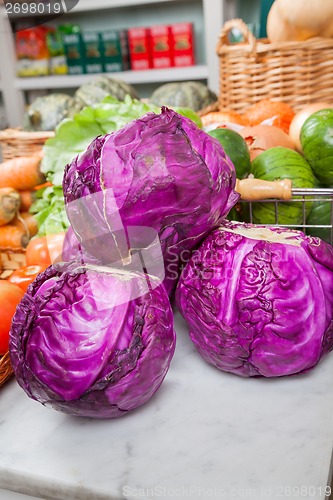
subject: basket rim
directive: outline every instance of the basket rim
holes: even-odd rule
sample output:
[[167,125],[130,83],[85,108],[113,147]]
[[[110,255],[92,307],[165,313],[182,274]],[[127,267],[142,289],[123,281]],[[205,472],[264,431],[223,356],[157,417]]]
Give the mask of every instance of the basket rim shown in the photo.
[[[228,52],[241,52],[258,53],[267,52],[271,50],[290,50],[294,49],[315,50],[320,50],[326,48],[333,48],[333,38],[323,37],[313,37],[303,41],[287,40],[289,41],[272,42],[267,38],[257,38],[249,32],[248,28],[242,20],[237,18],[226,21],[221,31],[216,49],[217,55],[222,55]],[[225,42],[226,33],[234,28],[243,27],[244,41],[242,42],[230,44]],[[248,38],[245,34],[248,33]]]
[[[272,51],[279,51],[296,49],[301,50],[312,50],[333,49],[333,38],[331,39],[316,37],[302,42],[298,41],[272,42],[265,38],[257,39],[254,48],[256,53],[262,53]],[[217,55],[222,55],[229,52],[246,52],[253,53],[252,48],[249,44],[242,42],[231,45],[226,44],[217,47]]]
[[25,131],[18,128],[8,128],[0,132],[0,141],[12,140],[17,139],[22,140],[27,139],[27,140],[51,138],[54,137],[55,133],[54,131]]
[[5,354],[1,355],[0,356],[0,388],[12,377],[14,373],[10,360],[10,355],[8,350]]

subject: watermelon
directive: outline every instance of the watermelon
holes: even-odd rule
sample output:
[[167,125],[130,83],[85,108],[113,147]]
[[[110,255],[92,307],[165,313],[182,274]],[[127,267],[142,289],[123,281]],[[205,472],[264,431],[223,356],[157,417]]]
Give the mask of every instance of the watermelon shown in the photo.
[[[306,228],[306,234],[311,235],[309,236],[317,237],[333,245],[333,197],[328,196],[319,196],[317,200],[313,202],[311,210],[306,220],[306,224],[313,227]],[[324,187],[317,183],[316,182],[315,187],[320,189]],[[320,226],[329,226],[327,227],[318,227]]]
[[227,220],[232,221],[242,222],[243,220],[242,209],[242,205],[241,203],[237,203],[230,211],[226,217]]
[[[307,161],[298,153],[288,148],[280,147],[275,147],[267,150],[262,153],[253,160],[251,166],[251,172],[255,178],[271,181],[286,179],[291,179],[293,188],[313,188],[315,183],[315,178],[311,168]],[[300,226],[303,222],[303,203],[295,202],[296,197],[291,202],[277,202],[278,218],[276,222],[276,216],[275,203],[259,202],[253,204],[253,222],[259,224],[278,224],[284,226]],[[306,202],[305,207],[305,215],[311,211],[312,202]]]
[[250,172],[251,165],[249,149],[245,140],[242,136],[235,131],[225,128],[218,128],[208,132],[208,136],[209,135],[217,139],[223,147],[226,153],[231,160],[234,165],[236,171],[236,175],[238,179],[242,179],[248,176]]
[[333,109],[323,109],[311,115],[304,123],[301,130],[300,139],[304,156],[312,168],[315,175],[324,186],[329,186],[333,184]]

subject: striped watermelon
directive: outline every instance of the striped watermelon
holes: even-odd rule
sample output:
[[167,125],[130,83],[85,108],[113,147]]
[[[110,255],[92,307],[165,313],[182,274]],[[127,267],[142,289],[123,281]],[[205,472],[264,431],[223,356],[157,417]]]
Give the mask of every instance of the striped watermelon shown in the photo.
[[331,238],[331,228],[327,227],[322,228],[317,226],[328,226],[332,224],[331,219],[331,203],[328,201],[315,201],[307,219],[307,224],[315,227],[307,228],[306,233],[309,235],[320,238],[330,244]]
[[[310,235],[314,237],[318,237],[328,243],[331,243],[331,227],[318,227],[321,226],[331,226],[333,221],[333,210],[331,202],[325,200],[329,200],[329,197],[318,197],[318,200],[314,201],[310,212],[308,216],[306,221],[307,225],[312,226],[306,229],[306,234]],[[326,188],[316,181],[315,186],[317,188]],[[333,185],[328,187],[333,188]],[[324,199],[325,201],[321,201]]]
[[[251,172],[255,178],[262,179],[270,181],[286,179],[291,179],[293,188],[313,188],[315,183],[315,178],[310,166],[303,156],[296,152],[290,149],[282,147],[275,147],[269,149],[262,153],[254,159],[251,165]],[[303,210],[302,203],[293,202],[281,202],[277,204],[278,210],[278,223],[283,226],[289,225],[295,226],[302,224],[303,218]],[[275,224],[275,205],[272,203],[253,203],[253,222],[259,224]],[[311,202],[306,202],[306,214],[311,210]]]
[[309,117],[302,126],[300,138],[303,152],[306,159],[311,166],[316,176],[323,185],[328,186],[333,185],[333,109],[323,109],[316,112]]

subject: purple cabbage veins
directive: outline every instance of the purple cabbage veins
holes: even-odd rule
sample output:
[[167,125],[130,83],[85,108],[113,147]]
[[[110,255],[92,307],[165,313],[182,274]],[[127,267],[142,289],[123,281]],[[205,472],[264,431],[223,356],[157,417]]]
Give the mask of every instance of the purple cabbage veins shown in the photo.
[[[121,261],[125,264],[130,261],[132,249],[153,248],[155,253],[157,241],[160,246],[166,277],[165,285],[169,291],[174,287],[182,251],[187,251],[195,247],[219,222],[237,202],[239,196],[234,189],[236,180],[234,167],[219,142],[202,131],[190,120],[165,107],[160,114],[149,113],[111,134],[96,138],[84,152],[78,156],[66,167],[63,185],[67,215],[79,241],[88,252],[107,264]],[[153,265],[158,266],[158,261],[153,257]]]
[[190,337],[205,360],[219,369],[245,377],[256,376],[275,377],[294,374],[309,370],[317,364],[323,354],[331,350],[333,345],[333,248],[317,238],[306,237],[303,233],[282,228],[265,228],[248,224],[226,222],[221,227],[212,232],[195,252],[183,271],[176,292],[176,300],[182,314],[189,326]]
[[101,418],[119,417],[147,402],[160,386],[168,370],[175,348],[175,335],[173,327],[173,316],[168,297],[163,285],[151,288],[146,276],[123,271],[84,266],[62,264],[49,268],[30,285],[15,313],[10,334],[10,353],[11,361],[18,383],[30,397],[57,410],[74,415]]

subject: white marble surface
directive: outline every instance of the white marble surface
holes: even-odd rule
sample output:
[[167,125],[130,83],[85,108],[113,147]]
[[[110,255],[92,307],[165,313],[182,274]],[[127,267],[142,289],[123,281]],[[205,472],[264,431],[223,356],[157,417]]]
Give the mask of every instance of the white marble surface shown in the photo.
[[220,372],[203,361],[190,342],[184,322],[177,315],[176,324],[178,339],[176,353],[169,372],[160,390],[146,405],[120,419],[100,421],[70,417],[47,408],[29,399],[13,380],[0,390],[0,489],[16,491],[45,499],[82,500],[137,498],[160,499],[186,498],[197,499],[264,499],[309,498],[317,500],[325,498],[324,489],[331,476],[330,468],[333,443],[333,352],[329,355],[311,372],[306,375],[273,380],[259,379],[244,379]]

